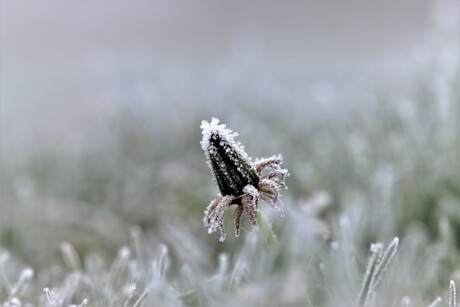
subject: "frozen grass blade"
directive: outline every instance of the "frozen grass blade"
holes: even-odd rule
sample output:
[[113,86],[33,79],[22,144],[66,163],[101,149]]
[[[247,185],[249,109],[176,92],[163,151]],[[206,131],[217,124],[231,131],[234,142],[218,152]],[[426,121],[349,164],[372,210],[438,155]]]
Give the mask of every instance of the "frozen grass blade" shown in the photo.
[[143,245],[142,238],[143,234],[141,228],[138,226],[133,226],[130,230],[130,235],[131,243],[134,253],[135,257],[138,259],[138,263],[141,267],[141,269],[144,269],[145,265],[145,251]]
[[13,298],[3,305],[5,307],[21,307],[22,305],[21,300],[20,302],[19,298],[15,297]]
[[49,288],[44,288],[43,291],[45,294],[48,304],[53,307],[58,305],[57,301],[53,297]]
[[387,269],[397,250],[399,243],[399,238],[394,238],[388,246],[384,253],[382,255],[383,245],[381,244],[376,244],[371,247],[372,254],[369,260],[361,290],[359,295],[358,302],[360,306],[364,306],[368,304],[371,297],[375,289],[379,283],[382,278],[383,274]]
[[[34,275],[34,271],[30,268],[24,268],[26,269],[22,270],[21,274],[14,286],[9,290],[8,302],[12,305],[14,306],[16,305],[21,306],[20,300],[16,297],[19,295],[22,295],[23,291],[25,291],[26,287],[28,286]],[[18,304],[12,304],[15,299],[20,303]]]
[[168,266],[169,266],[168,249],[165,245],[161,245],[159,254],[156,259],[152,262],[151,266],[152,270],[152,276],[151,281],[133,305],[133,307],[137,307],[141,306],[149,300],[148,297],[154,295],[151,299],[157,304],[170,305],[174,305],[174,306],[178,304],[178,298],[180,297],[180,293],[170,286],[166,280],[165,276]]
[[165,275],[169,264],[168,253],[168,249],[166,245],[161,245],[160,248],[160,252],[158,257],[153,263],[153,282],[158,284],[164,281]]
[[369,294],[371,294],[375,289],[379,283],[382,278],[383,273],[386,271],[391,261],[396,253],[399,244],[399,240],[398,238],[394,238],[385,251],[381,258],[380,258],[376,268],[373,274],[370,285],[370,290]]
[[61,245],[61,253],[64,261],[68,268],[73,271],[77,271],[81,269],[81,261],[79,256],[74,247],[68,242],[63,242]]
[[69,307],[84,307],[88,304],[88,300],[86,299],[84,299],[81,304],[77,305],[69,305]]
[[428,307],[434,307],[438,305],[438,304],[442,302],[442,301],[441,297],[437,297]]
[[219,254],[218,263],[218,270],[216,276],[218,276],[220,278],[224,277],[227,272],[228,272],[229,268],[229,255],[226,253],[221,253]]
[[[7,262],[10,257],[10,253],[6,252],[2,252],[0,255],[0,273],[4,284],[4,288],[8,289],[8,291],[11,291],[12,286],[5,273],[4,268],[5,263]],[[0,285],[2,285],[1,282]]]
[[[117,256],[112,265],[110,272],[110,280],[106,288],[105,293],[106,298],[110,301],[110,299],[116,296],[112,293],[115,291],[119,291],[122,287],[124,281],[126,277],[128,263],[131,255],[131,252],[129,248],[125,246],[120,249]],[[111,301],[110,304],[114,304]]]
[[129,303],[132,299],[134,295],[137,288],[135,284],[133,283],[128,285],[127,285],[124,290],[125,296],[127,297],[123,305],[123,307],[127,307]]
[[371,245],[370,250],[372,254],[369,258],[364,278],[358,298],[358,302],[360,306],[364,305],[366,299],[370,290],[371,286],[371,280],[377,267],[379,259],[381,258],[383,249],[383,243],[376,243]]
[[407,307],[411,306],[411,301],[410,297],[406,296],[405,296],[401,299],[400,306],[403,307]]
[[457,306],[456,295],[456,286],[454,281],[452,280],[450,281],[449,294],[449,307],[455,307]]

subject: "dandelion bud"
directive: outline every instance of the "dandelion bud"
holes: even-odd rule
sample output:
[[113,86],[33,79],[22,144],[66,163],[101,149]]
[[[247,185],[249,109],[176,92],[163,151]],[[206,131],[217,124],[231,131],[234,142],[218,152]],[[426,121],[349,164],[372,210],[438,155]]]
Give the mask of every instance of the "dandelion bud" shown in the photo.
[[[219,119],[213,118],[210,123],[203,121],[201,125],[203,137],[201,145],[207,157],[211,172],[217,184],[222,195],[231,195],[237,197],[243,194],[243,188],[248,185],[258,186],[259,179],[250,159],[245,152],[242,145],[234,141],[234,137],[238,135],[224,125],[219,123]],[[242,199],[238,199],[240,203]]]
[[270,205],[275,211],[283,213],[283,206],[279,198],[279,190],[286,189],[285,179],[289,174],[287,170],[280,167],[282,163],[282,155],[277,155],[267,158],[259,159],[253,163],[241,144],[233,139],[238,135],[223,124],[219,124],[219,119],[213,118],[211,122],[203,121],[201,127],[203,136],[201,145],[206,155],[211,172],[217,184],[221,194],[211,202],[205,211],[204,224],[210,234],[220,229],[220,241],[224,241],[226,236],[224,225],[224,217],[230,205],[239,205],[235,211],[235,235],[239,236],[242,226],[241,219],[244,212],[249,221],[256,230],[258,227],[257,214],[259,214],[259,200],[263,201]]

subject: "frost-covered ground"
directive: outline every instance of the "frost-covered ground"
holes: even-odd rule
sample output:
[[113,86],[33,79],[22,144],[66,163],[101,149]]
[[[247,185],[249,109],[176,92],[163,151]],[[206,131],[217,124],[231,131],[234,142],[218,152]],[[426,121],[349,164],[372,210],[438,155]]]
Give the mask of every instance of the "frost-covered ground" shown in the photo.
[[[381,278],[365,302],[372,306],[448,306],[455,284],[460,285],[460,38],[459,5],[455,2],[391,4],[309,4],[293,6],[239,4],[234,6],[209,3],[185,10],[177,4],[162,5],[158,2],[119,2],[108,10],[104,3],[2,1],[0,27],[1,210],[0,219],[0,303],[6,306],[204,306],[355,306],[358,302],[369,259],[382,259],[373,282]],[[227,237],[222,244],[217,233],[209,235],[203,225],[203,211],[217,193],[200,146],[200,122],[215,116],[239,133],[248,154],[256,158],[282,153],[290,175],[283,196],[286,214],[282,218],[262,204],[262,212],[273,224],[279,246],[268,249],[256,231],[243,231],[239,239],[232,236],[232,211],[226,215]],[[387,266],[385,260],[396,250]]]

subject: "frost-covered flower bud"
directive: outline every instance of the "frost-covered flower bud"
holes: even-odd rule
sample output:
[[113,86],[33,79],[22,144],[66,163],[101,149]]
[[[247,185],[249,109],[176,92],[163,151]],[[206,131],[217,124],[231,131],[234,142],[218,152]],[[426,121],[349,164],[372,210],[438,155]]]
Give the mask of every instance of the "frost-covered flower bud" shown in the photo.
[[[201,127],[203,136],[201,145],[207,157],[207,162],[220,191],[220,195],[210,203],[204,212],[204,224],[210,234],[220,229],[221,236],[219,240],[224,242],[225,238],[224,216],[230,206],[237,205],[234,222],[236,236],[238,237],[242,228],[241,218],[244,212],[254,228],[258,227],[258,214],[260,221],[259,202],[264,201],[276,211],[283,213],[283,205],[279,198],[279,191],[286,188],[285,179],[289,174],[287,169],[282,169],[281,165],[283,160],[281,155],[275,155],[271,157],[259,159],[253,163],[241,144],[233,139],[238,135],[223,124],[219,124],[219,119],[213,118],[211,122],[203,121]],[[269,237],[274,238],[274,233]]]
[[213,118],[210,123],[206,121],[202,122],[201,127],[203,136],[201,145],[207,157],[209,167],[222,195],[231,195],[235,197],[234,204],[240,204],[242,199],[237,197],[244,194],[243,190],[247,185],[258,186],[259,178],[251,160],[245,152],[243,147],[239,142],[235,142],[234,139],[238,134],[227,128],[224,124],[219,124],[219,119]]

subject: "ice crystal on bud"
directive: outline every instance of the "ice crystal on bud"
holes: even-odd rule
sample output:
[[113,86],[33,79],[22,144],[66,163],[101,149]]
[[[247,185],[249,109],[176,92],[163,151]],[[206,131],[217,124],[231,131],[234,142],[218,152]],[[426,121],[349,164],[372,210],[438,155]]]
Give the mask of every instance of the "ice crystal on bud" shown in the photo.
[[213,178],[216,182],[220,191],[219,197],[211,202],[205,211],[204,226],[208,228],[209,233],[215,232],[218,228],[221,232],[220,241],[225,240],[224,217],[226,212],[231,205],[237,205],[235,212],[235,235],[239,236],[242,225],[241,219],[244,212],[253,226],[257,228],[256,214],[259,209],[258,205],[260,200],[266,202],[277,212],[283,213],[283,205],[279,198],[279,190],[288,188],[285,184],[285,179],[289,174],[287,169],[281,169],[282,155],[275,155],[269,158],[257,159],[254,164],[251,159],[246,153],[241,143],[234,141],[238,134],[229,129],[217,119],[213,118],[211,122],[203,121],[201,127],[203,136],[201,146],[205,153]]

